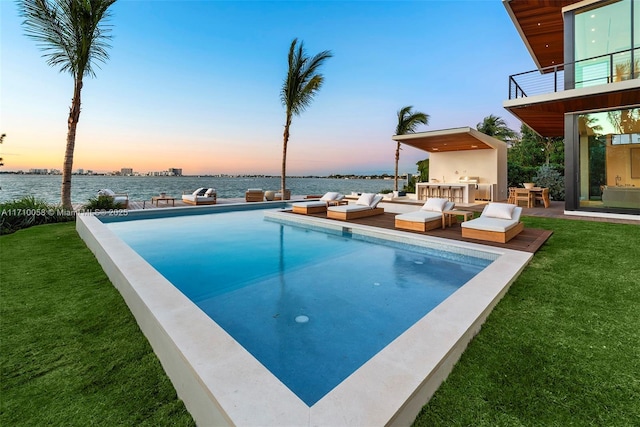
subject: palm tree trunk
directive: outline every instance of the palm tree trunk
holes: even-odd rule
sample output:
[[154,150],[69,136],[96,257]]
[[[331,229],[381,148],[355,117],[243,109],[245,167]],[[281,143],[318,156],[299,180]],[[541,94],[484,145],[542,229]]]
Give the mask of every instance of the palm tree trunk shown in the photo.
[[74,89],[74,93],[68,119],[68,130],[67,141],[63,166],[62,176],[61,201],[64,209],[72,210],[71,195],[71,182],[73,162],[77,124],[79,120],[81,105],[81,90],[83,85],[81,73],[75,80]]
[[286,184],[286,164],[287,146],[290,134],[290,131],[289,131],[292,118],[291,112],[287,111],[286,120],[283,136],[283,153],[282,158],[281,181],[281,190],[282,200],[285,200],[286,192],[285,194]]
[[398,192],[398,167],[400,155],[400,142],[398,142],[396,151],[395,156],[395,164],[394,185],[394,190]]

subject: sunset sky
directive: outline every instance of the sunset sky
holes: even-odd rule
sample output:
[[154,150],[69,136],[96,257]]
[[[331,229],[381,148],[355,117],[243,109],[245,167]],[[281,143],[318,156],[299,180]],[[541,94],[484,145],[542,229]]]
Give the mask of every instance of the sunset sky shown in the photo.
[[[119,0],[112,8],[112,46],[108,62],[97,69],[97,78],[85,78],[73,167],[105,172],[130,167],[141,173],[181,167],[185,174],[280,174],[282,155],[282,134],[285,116],[279,93],[286,73],[288,48],[294,37],[303,41],[310,56],[327,49],[334,53],[321,70],[326,81],[308,110],[293,119],[286,172],[291,175],[347,173],[394,173],[396,111],[407,104],[430,115],[430,125],[419,130],[433,130],[475,125],[490,114],[501,116],[517,131],[521,123],[501,107],[508,90],[508,75],[536,68],[500,0],[456,1],[137,1]],[[2,170],[27,170],[31,168],[62,168],[73,79],[46,64],[36,43],[25,36],[15,2],[1,0],[0,132],[7,135],[0,149],[5,165]],[[416,162],[427,157],[425,152],[406,146],[401,153],[400,172],[416,172]]]

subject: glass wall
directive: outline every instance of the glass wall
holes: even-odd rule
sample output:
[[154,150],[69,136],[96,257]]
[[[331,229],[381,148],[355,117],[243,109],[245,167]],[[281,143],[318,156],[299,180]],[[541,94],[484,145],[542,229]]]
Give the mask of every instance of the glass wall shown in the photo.
[[[640,51],[635,51],[633,56],[631,49],[639,46],[640,40],[632,33],[638,33],[638,12],[639,6],[633,4],[633,0],[619,0],[610,2],[600,3],[593,7],[580,10],[575,14],[574,37],[575,48],[574,52],[576,64],[575,71],[575,88],[584,87],[625,80],[638,76],[637,71],[632,74],[640,63]],[[632,63],[637,66],[634,70]]]
[[579,203],[581,207],[612,209],[640,209],[640,108],[634,108],[578,115],[579,147]]

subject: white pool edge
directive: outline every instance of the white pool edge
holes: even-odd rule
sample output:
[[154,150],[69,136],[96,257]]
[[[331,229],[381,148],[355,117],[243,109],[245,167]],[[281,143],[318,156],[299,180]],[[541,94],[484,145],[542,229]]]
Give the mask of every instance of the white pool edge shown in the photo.
[[461,242],[457,242],[393,230],[387,230],[330,220],[302,217],[300,221],[340,229],[346,227],[355,233],[384,236],[397,241],[416,241],[423,245],[445,245],[461,253],[482,251],[499,258],[390,344],[310,408],[276,378],[221,328],[94,216],[78,216],[77,230],[129,307],[187,408],[199,426],[220,425],[259,426],[281,425],[314,426],[409,425],[449,373],[490,312],[534,254]]

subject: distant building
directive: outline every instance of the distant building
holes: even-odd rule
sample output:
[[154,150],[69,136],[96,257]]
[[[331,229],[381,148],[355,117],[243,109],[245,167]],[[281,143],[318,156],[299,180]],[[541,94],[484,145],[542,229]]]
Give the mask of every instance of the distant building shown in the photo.
[[172,176],[182,176],[182,168],[169,168],[168,171],[169,175]]
[[48,174],[48,169],[35,168],[31,168],[29,171],[30,174],[40,174],[44,175]]
[[121,175],[126,176],[128,176],[133,175],[133,169],[131,168],[121,168]]
[[75,172],[79,175],[83,175],[84,173],[84,169],[80,169],[82,168],[79,169]]

